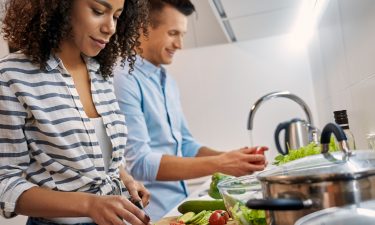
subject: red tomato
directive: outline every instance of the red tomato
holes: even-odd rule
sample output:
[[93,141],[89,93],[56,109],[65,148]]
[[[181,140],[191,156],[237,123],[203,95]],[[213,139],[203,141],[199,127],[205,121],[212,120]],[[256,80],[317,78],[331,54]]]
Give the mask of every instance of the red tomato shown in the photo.
[[264,155],[264,151],[265,151],[268,149],[263,147],[258,147],[254,153],[255,154],[260,154]]
[[[263,147],[258,147],[254,152],[254,154],[257,154],[264,155],[264,151],[268,150],[267,148]],[[262,160],[264,161],[260,161],[253,164],[260,165],[265,164],[265,160]]]
[[229,214],[224,210],[215,210],[211,215],[209,219],[209,224],[212,225],[222,225],[226,224],[229,219]]

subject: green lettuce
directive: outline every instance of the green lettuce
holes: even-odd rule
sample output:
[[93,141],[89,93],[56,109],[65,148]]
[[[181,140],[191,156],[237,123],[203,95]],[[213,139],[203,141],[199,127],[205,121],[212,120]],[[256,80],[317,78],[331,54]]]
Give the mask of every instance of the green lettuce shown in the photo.
[[[280,154],[275,157],[275,161],[272,163],[275,165],[281,165],[294,160],[302,158],[307,156],[319,154],[321,153],[321,147],[312,141],[311,143],[306,146],[302,147],[298,149],[289,150],[289,153],[286,155],[282,155]],[[339,149],[335,142],[335,138],[331,137],[329,145],[329,152],[332,152],[340,150]]]
[[266,215],[264,210],[256,210],[247,208],[243,203],[239,202],[238,201],[230,211],[233,218],[235,220],[240,224],[238,225],[267,225],[266,219]]

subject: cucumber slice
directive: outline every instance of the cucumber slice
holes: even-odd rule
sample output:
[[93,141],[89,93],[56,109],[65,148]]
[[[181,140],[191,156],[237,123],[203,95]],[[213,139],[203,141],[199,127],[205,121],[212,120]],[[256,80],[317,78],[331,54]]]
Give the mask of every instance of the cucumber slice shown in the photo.
[[205,210],[204,210],[200,212],[191,218],[187,223],[188,224],[195,224],[203,218],[206,212]]
[[194,212],[188,212],[180,216],[177,220],[179,222],[185,223],[185,224],[196,215],[195,214]]

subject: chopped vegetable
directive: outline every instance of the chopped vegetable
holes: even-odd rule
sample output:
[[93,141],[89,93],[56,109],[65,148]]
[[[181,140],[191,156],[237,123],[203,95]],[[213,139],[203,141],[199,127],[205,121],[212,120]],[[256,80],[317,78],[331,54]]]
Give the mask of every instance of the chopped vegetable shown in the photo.
[[220,199],[222,198],[217,187],[217,186],[219,182],[229,178],[234,177],[232,176],[217,172],[212,175],[211,180],[210,187],[208,192],[209,196],[215,199]]
[[231,210],[230,209],[233,219],[236,220],[239,224],[240,225],[267,225],[265,211],[263,210],[258,210],[250,209],[245,206],[241,202],[237,202]]
[[196,214],[193,212],[188,212],[184,214],[177,218],[177,222],[184,224],[191,220]]
[[208,225],[209,223],[209,219],[211,215],[212,211],[208,211],[204,210],[197,214],[188,221],[187,220],[186,224],[203,225]]

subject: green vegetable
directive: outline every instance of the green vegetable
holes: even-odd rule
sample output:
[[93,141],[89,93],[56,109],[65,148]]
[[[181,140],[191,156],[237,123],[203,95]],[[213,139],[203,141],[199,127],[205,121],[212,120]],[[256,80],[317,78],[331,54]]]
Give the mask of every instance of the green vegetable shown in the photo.
[[199,213],[204,210],[207,210],[212,211],[221,209],[222,210],[226,210],[223,200],[191,200],[183,202],[181,205],[178,206],[178,211],[183,214],[189,212]]
[[220,199],[222,198],[218,189],[217,186],[219,182],[229,178],[234,177],[232,176],[217,172],[218,173],[214,173],[211,178],[212,182],[211,180],[210,187],[208,193],[209,196],[215,199]]
[[184,214],[177,218],[178,223],[179,222],[186,223],[190,221],[196,214],[193,212],[188,212]]
[[265,211],[263,210],[258,210],[250,209],[245,206],[241,202],[237,202],[234,206],[234,207],[230,209],[231,214],[234,220],[236,220],[239,224],[240,225],[267,225]]
[[210,211],[203,210],[194,216],[189,220],[185,223],[187,224],[202,225],[207,225],[209,222],[209,218],[212,212]]
[[[312,142],[306,146],[299,148],[300,149],[289,150],[289,153],[286,155],[281,155],[281,154],[275,157],[275,160],[273,164],[277,165],[281,165],[294,160],[302,158],[307,156],[319,154],[321,153],[321,147],[313,142]],[[329,147],[329,152],[333,152],[338,150],[338,147],[336,146],[334,137],[331,137]]]

